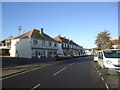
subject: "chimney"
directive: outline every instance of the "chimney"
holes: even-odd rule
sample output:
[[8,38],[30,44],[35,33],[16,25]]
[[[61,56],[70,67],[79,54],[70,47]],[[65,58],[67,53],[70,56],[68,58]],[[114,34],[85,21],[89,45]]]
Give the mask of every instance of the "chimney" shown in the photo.
[[43,34],[43,28],[40,29],[40,34]]
[[61,37],[61,34],[59,34],[58,37]]

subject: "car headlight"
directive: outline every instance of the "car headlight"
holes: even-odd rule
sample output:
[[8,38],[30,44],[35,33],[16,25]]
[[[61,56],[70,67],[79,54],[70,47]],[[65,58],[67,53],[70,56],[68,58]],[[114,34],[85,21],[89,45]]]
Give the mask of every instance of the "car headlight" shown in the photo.
[[109,60],[107,60],[106,62],[107,64],[111,64],[113,63]]

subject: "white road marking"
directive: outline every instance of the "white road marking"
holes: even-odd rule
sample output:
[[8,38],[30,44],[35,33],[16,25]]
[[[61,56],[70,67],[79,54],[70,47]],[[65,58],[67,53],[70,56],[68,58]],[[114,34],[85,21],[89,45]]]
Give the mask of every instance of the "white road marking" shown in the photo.
[[[103,79],[102,75],[98,69],[94,66],[99,75],[100,76],[101,76],[102,81],[104,81],[104,77]],[[106,88],[109,90],[109,88],[107,84],[105,84]]]
[[55,73],[54,76],[56,75],[67,68],[68,67],[64,67],[64,68]]
[[105,85],[108,90],[109,88],[107,84],[106,83]]
[[41,85],[39,84],[37,85],[30,90],[33,90]]
[[96,69],[99,74],[99,71],[96,67]]
[[98,74],[101,76],[101,73]]
[[104,78],[102,77],[101,78],[104,82]]

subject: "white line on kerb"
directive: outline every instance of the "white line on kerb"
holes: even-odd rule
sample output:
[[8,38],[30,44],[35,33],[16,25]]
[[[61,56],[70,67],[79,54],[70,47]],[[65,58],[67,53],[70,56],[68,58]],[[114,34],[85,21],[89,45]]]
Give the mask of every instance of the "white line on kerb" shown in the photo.
[[105,85],[108,90],[109,88],[107,84],[106,83]]
[[33,90],[39,86],[41,85],[39,84],[37,85],[30,90]]
[[68,67],[64,67],[64,68],[55,73],[54,76],[61,72],[62,71]]

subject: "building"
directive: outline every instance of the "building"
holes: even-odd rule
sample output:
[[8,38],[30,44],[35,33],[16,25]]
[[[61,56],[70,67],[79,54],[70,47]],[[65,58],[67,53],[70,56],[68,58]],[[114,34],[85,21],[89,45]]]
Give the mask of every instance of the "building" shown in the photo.
[[56,41],[52,38],[43,32],[43,28],[39,29],[41,30],[34,29],[30,30],[30,31],[23,34],[15,38],[13,39],[15,40],[11,40],[11,43],[10,56],[17,57],[32,58],[37,58],[50,57],[54,57],[57,53],[57,41]]
[[0,41],[0,55],[5,55],[9,56],[10,54],[11,41],[14,37],[11,36],[9,37],[4,40]]
[[63,54],[77,55],[79,55],[83,52],[83,48],[84,47],[80,46],[71,40],[67,39],[65,38],[67,37],[61,37],[61,35],[59,35],[53,38],[57,41],[58,41],[58,53]]
[[113,44],[113,48],[116,49],[120,49],[120,36],[119,39],[111,40]]

